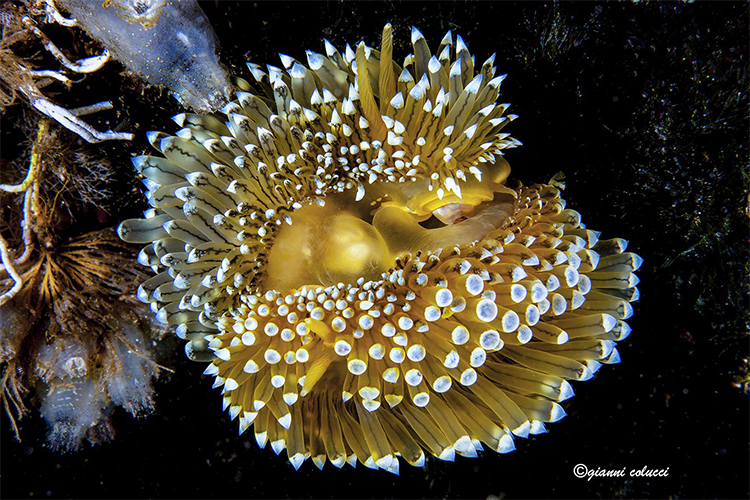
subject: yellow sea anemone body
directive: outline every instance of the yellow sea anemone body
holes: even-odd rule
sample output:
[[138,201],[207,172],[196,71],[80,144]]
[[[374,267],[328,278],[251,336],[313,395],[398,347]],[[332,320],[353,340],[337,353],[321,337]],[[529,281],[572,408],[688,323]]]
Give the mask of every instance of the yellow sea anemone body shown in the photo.
[[400,68],[392,59],[391,27],[385,26],[380,52],[362,43],[341,53],[326,41],[326,56],[307,51],[307,65],[282,55],[283,69],[249,64],[254,84],[239,80],[237,98],[217,116],[177,115],[178,136],[152,132],[150,142],[165,155],[136,157],[135,165],[145,177],[151,208],[144,219],[124,221],[119,230],[125,240],[147,244],[138,258],[158,274],[141,285],[139,295],[164,323],[176,325],[191,358],[212,360],[205,373],[215,376],[226,408],[242,433],[252,425],[259,444],[287,454],[296,469],[310,456],[317,466],[356,464],[398,472],[398,455],[414,466],[424,465],[425,451],[443,460],[475,455],[485,446],[502,453],[514,450],[514,437],[544,432],[545,425],[566,415],[559,403],[574,394],[568,380],[587,381],[603,364],[620,361],[615,343],[629,335],[630,302],[638,298],[636,270],[642,261],[619,239],[599,241],[599,233],[584,228],[579,213],[565,208],[558,184],[522,186],[507,181],[510,168],[501,153],[519,143],[501,131],[515,116],[505,114],[508,104],[497,104],[502,76],[495,78],[494,55],[475,72],[474,61],[461,37],[445,35],[435,56],[418,30],[412,30],[413,52]]

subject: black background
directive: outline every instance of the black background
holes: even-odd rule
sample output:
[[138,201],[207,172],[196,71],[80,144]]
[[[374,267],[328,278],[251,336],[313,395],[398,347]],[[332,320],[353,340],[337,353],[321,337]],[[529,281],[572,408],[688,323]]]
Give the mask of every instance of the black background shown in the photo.
[[[257,447],[250,432],[238,438],[235,425],[220,410],[220,398],[200,366],[182,359],[180,343],[171,341],[173,375],[158,382],[155,414],[135,421],[119,409],[114,415],[116,441],[62,456],[44,446],[45,425],[35,410],[23,423],[23,442],[16,442],[3,415],[0,479],[1,497],[59,497],[446,498],[522,497],[553,498],[642,497],[657,498],[748,497],[748,395],[731,384],[748,353],[748,88],[748,3],[600,3],[317,2],[201,3],[220,39],[223,58],[234,72],[247,77],[244,60],[278,65],[277,51],[304,61],[304,48],[323,52],[323,36],[339,47],[362,40],[377,47],[383,24],[392,22],[398,59],[409,53],[410,25],[418,26],[433,48],[448,29],[462,35],[479,64],[495,51],[499,73],[507,73],[501,96],[520,117],[508,130],[525,145],[507,153],[515,177],[527,182],[546,181],[561,169],[567,175],[567,205],[581,212],[588,227],[603,231],[603,237],[624,236],[645,260],[631,338],[620,344],[623,364],[604,367],[592,382],[575,385],[576,395],[567,405],[568,418],[548,426],[551,433],[516,442],[518,450],[510,454],[482,453],[479,459],[457,458],[456,464],[430,460],[423,470],[402,464],[400,477],[362,467],[318,470],[308,461],[296,473],[284,458]],[[128,170],[127,152],[146,150],[145,130],[176,130],[168,118],[180,108],[166,93],[123,82],[118,64],[113,63],[80,85],[77,92],[100,93],[116,102],[129,129],[139,134],[134,144],[103,145]],[[575,478],[572,467],[580,463],[595,468],[670,469],[667,478]],[[130,200],[112,221],[133,216],[144,206],[125,189]]]

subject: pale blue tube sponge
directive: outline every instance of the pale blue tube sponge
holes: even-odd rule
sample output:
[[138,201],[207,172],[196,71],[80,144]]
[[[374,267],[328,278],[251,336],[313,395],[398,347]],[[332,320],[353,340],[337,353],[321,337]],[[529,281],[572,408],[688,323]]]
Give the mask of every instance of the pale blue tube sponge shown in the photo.
[[217,52],[217,38],[205,15],[195,0],[111,0],[107,2],[83,0],[58,0],[58,4],[66,8],[76,20],[78,25],[107,48],[111,54],[133,72],[148,82],[169,88],[181,102],[185,106],[200,112],[216,111],[227,102],[231,88],[227,73],[219,63]]

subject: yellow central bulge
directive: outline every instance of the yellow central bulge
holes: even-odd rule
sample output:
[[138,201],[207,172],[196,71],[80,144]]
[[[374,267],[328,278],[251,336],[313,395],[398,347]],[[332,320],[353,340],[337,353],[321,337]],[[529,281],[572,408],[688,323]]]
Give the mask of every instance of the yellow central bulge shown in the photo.
[[355,283],[361,276],[367,280],[376,279],[391,266],[392,260],[385,242],[379,232],[370,224],[353,213],[342,208],[333,200],[329,199],[324,207],[313,204],[304,207],[292,214],[292,225],[286,225],[279,231],[268,259],[268,271],[263,288],[284,291],[307,285],[330,285]]

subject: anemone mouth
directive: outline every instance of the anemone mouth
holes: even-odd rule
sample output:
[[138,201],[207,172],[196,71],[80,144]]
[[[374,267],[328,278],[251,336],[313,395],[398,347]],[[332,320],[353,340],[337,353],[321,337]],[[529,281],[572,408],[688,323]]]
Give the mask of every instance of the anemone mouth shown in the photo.
[[506,193],[495,193],[492,199],[473,205],[450,202],[436,206],[433,212],[434,222],[426,228],[417,216],[403,207],[367,200],[356,202],[350,192],[328,196],[323,203],[307,203],[290,215],[290,223],[279,230],[268,253],[265,277],[260,285],[261,291],[274,290],[283,292],[306,286],[318,286],[355,285],[358,280],[375,281],[394,268],[397,259],[409,254],[434,252],[484,239],[488,234],[509,221],[515,208],[516,198]]
[[305,286],[334,286],[338,284],[353,284],[360,278],[370,281],[379,278],[393,263],[382,235],[362,215],[350,208],[348,195],[334,195],[326,199],[324,204],[312,203],[304,205],[291,215],[291,223],[280,229],[268,254],[265,277],[260,285],[261,291],[274,290],[285,292]]

